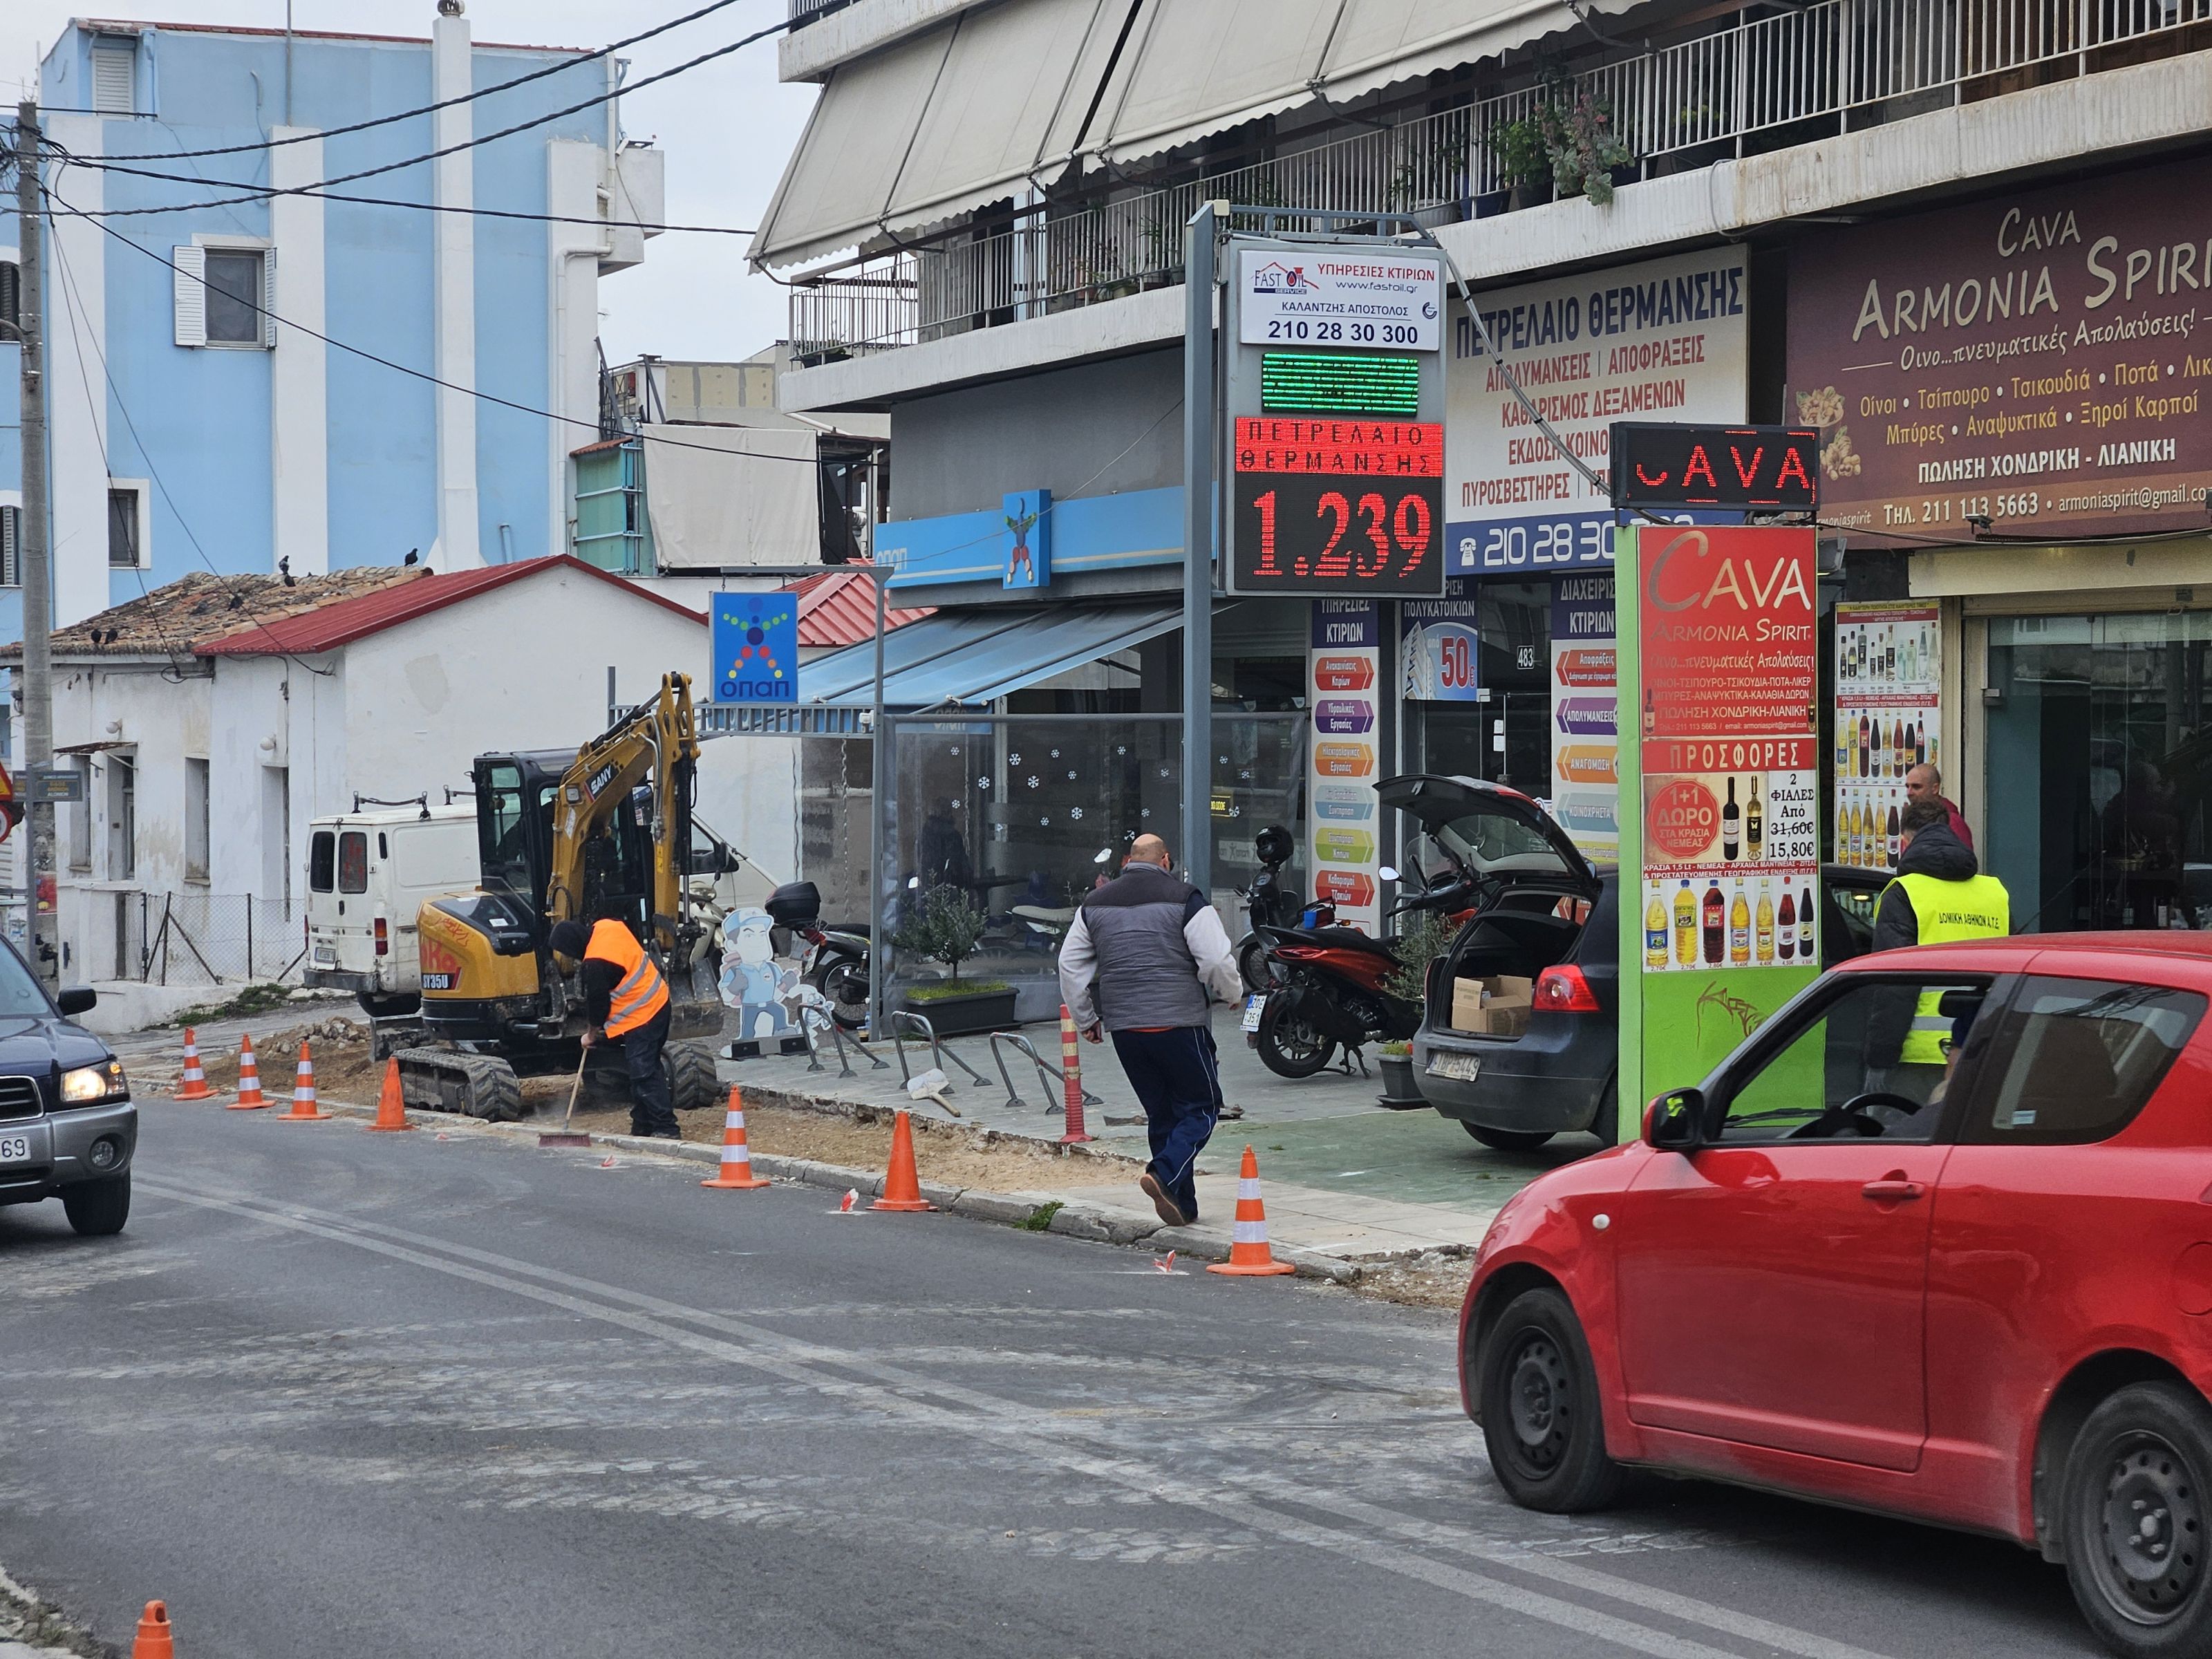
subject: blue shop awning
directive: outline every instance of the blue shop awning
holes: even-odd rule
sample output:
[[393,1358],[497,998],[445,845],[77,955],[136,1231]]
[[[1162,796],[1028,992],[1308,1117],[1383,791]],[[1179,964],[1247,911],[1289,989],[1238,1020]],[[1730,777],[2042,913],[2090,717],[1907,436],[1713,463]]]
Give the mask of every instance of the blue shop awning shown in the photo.
[[[1146,641],[1182,624],[1180,599],[1156,599],[1141,603],[941,611],[885,635],[884,698],[887,708],[900,714],[975,707]],[[713,707],[702,711],[702,732],[856,732],[864,729],[860,716],[874,701],[874,642],[869,640],[800,666],[796,707]]]

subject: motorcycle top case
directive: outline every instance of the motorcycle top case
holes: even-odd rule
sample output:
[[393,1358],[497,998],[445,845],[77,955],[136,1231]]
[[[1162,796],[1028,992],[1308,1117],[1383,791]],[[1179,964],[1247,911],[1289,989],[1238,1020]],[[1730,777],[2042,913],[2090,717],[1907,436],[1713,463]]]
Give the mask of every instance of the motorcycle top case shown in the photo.
[[813,882],[793,882],[777,886],[763,907],[772,921],[786,927],[796,927],[811,924],[819,919],[821,904],[818,889]]

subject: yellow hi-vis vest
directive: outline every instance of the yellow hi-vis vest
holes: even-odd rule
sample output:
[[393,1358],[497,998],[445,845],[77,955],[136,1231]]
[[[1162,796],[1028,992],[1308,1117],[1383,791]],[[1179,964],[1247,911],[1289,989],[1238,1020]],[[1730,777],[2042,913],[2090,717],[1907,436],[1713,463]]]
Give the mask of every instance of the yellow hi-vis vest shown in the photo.
[[[1923,945],[2003,935],[2009,933],[2009,896],[2001,880],[1985,873],[1959,880],[1947,880],[1919,872],[1896,877],[1913,905],[1917,927],[1917,942]],[[1940,989],[1922,993],[1899,1058],[1904,1064],[1943,1065],[1952,1023],[1939,1013]]]
[[594,924],[585,954],[586,958],[610,962],[623,971],[623,975],[612,992],[605,1028],[608,1038],[619,1037],[646,1024],[670,1003],[669,993],[659,971],[630,929],[617,921],[604,918]]

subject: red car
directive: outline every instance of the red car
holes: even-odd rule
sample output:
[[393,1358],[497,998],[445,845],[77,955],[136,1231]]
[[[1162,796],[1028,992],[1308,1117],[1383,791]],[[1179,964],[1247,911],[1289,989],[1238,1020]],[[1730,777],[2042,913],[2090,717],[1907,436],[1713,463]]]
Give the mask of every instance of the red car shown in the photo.
[[1705,1081],[1651,1103],[1642,1141],[1551,1171],[1510,1200],[1485,1237],[1461,1319],[1461,1389],[1505,1491],[1528,1508],[1565,1513],[1602,1506],[1630,1467],[1729,1481],[2009,1537],[2066,1565],[2079,1607],[2106,1644],[2124,1656],[2212,1655],[2212,941],[2195,933],[2014,937],[1863,957],[1823,976],[1744,1042]]

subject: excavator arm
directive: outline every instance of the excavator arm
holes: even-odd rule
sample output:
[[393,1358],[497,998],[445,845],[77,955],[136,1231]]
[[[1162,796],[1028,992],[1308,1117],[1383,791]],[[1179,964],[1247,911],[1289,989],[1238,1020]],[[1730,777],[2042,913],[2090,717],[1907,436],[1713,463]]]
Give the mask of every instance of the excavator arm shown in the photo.
[[561,780],[554,807],[550,867],[544,900],[548,922],[583,919],[586,847],[604,831],[638,785],[648,782],[652,792],[650,839],[652,848],[651,926],[657,942],[678,961],[690,942],[684,866],[688,852],[689,792],[699,752],[688,675],[668,673],[653,699],[639,705],[581,749]]

